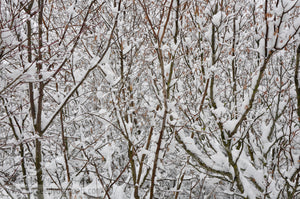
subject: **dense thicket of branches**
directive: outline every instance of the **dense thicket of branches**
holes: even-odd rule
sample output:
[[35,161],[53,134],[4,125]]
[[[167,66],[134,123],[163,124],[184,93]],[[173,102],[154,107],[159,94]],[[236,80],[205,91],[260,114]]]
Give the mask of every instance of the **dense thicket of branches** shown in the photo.
[[300,0],[164,0],[160,1],[150,0],[75,0],[1,0],[0,8],[0,197],[24,198],[139,198],[297,198],[300,194],[300,159],[299,154],[300,102],[299,67],[300,47],[299,42]]

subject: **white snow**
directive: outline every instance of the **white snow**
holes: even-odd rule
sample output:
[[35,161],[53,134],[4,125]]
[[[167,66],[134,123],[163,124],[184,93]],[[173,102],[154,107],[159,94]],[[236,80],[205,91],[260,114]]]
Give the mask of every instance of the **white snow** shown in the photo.
[[76,15],[75,8],[76,4],[76,0],[67,10],[66,12],[70,14],[69,15],[73,16]]
[[113,192],[111,196],[111,199],[123,199],[127,198],[125,192],[124,193],[125,185],[126,184],[124,184],[120,186],[116,185],[113,185]]
[[216,26],[218,26],[216,27],[220,26],[222,19],[222,12],[220,11],[218,12],[214,15],[213,15],[212,19],[212,23]]
[[223,126],[225,130],[232,132],[233,131],[235,127],[238,122],[238,120],[234,119],[233,120],[229,120],[225,122]]
[[103,168],[107,169],[108,171],[108,177],[112,177],[112,170],[111,166],[112,162],[112,156],[114,153],[115,148],[113,143],[106,145],[101,151],[101,153],[105,158],[106,163],[105,164]]

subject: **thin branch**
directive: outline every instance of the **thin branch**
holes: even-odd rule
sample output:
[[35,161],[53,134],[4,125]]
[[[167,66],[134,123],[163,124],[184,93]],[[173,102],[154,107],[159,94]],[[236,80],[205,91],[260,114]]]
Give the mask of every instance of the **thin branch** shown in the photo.
[[[114,25],[111,31],[109,39],[106,47],[101,57],[97,59],[95,63],[91,63],[91,66],[86,72],[82,78],[77,84],[70,92],[59,106],[51,117],[49,121],[45,124],[42,130],[42,132],[45,132],[49,127],[55,118],[58,114],[63,108],[71,97],[77,90],[87,78],[92,71],[100,64],[106,55],[110,47],[112,38],[113,38],[113,33],[117,25],[117,21],[119,14],[119,12],[118,12],[115,19]],[[119,6],[121,4],[121,0],[120,2]]]

